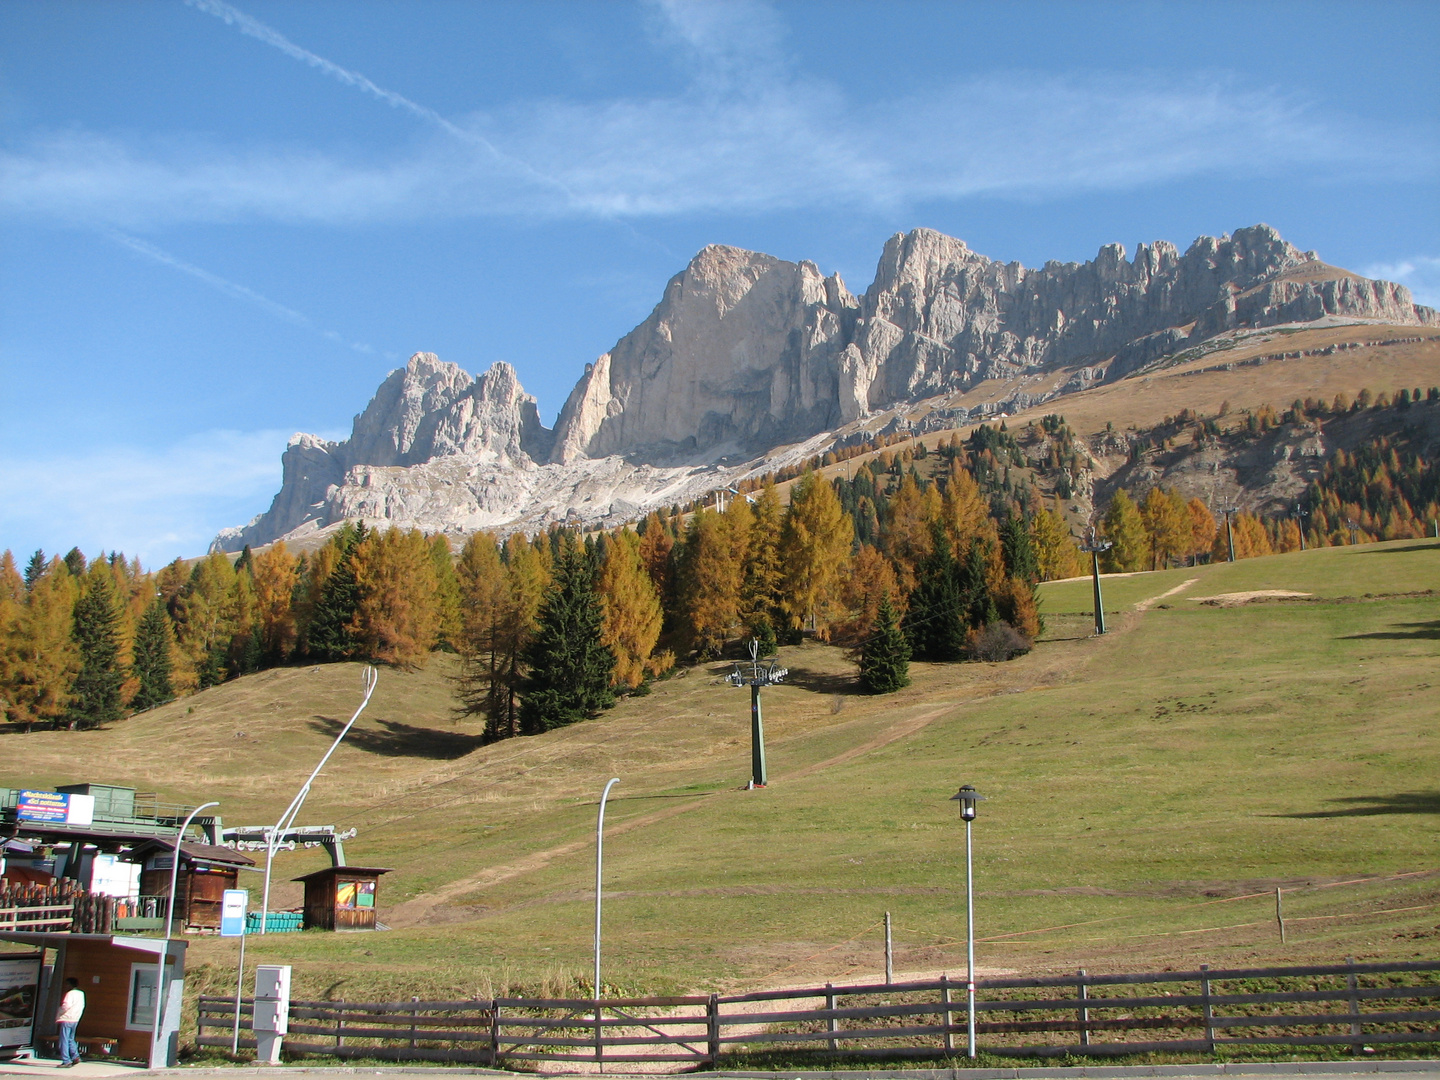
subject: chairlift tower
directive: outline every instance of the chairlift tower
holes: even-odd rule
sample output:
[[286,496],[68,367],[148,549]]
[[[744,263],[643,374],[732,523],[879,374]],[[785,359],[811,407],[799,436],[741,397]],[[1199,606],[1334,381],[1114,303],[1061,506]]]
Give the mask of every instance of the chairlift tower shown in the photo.
[[1293,515],[1297,522],[1299,530],[1301,551],[1306,551],[1305,526],[1305,518],[1309,516],[1309,511],[1305,510],[1302,504],[1297,503],[1295,507]]
[[726,677],[726,681],[736,687],[747,686],[751,687],[752,771],[751,788],[764,788],[767,783],[763,726],[760,692],[762,686],[778,684],[789,671],[785,668],[777,668],[773,657],[766,668],[762,669],[758,659],[759,646],[758,639],[752,638],[750,643],[751,669],[748,675],[743,669],[743,665],[737,662],[735,671]]
[[1081,550],[1092,555],[1092,566],[1095,632],[1097,636],[1106,634],[1103,609],[1098,558],[1099,554],[1113,547],[1111,541],[1098,538],[1093,527],[1089,531],[1086,542],[1081,545]]
[[1239,510],[1238,506],[1220,507],[1220,512],[1224,515],[1226,528],[1229,559],[1231,563],[1235,562],[1235,552],[1233,539],[1232,518]]

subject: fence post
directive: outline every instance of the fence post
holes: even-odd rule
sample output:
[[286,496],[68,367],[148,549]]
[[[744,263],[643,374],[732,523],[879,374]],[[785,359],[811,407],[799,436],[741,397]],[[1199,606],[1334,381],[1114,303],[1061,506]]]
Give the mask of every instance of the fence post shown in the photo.
[[1278,886],[1275,891],[1275,897],[1276,917],[1279,930],[1280,938],[1282,944],[1286,943],[1286,932],[1282,904],[1282,890]]
[[712,1067],[717,1066],[720,1053],[720,1020],[718,1004],[718,994],[713,993],[709,995],[707,1007],[707,1038],[709,1059]]
[[490,1048],[490,1068],[500,1069],[500,1019],[501,1007],[498,1000],[492,999],[491,1035]]
[[1358,981],[1357,976],[1353,969],[1354,965],[1354,957],[1347,957],[1347,965],[1352,969],[1347,974],[1347,988],[1349,992],[1349,1009],[1352,1020],[1350,1026],[1350,1033],[1353,1040],[1351,1047],[1352,1054],[1363,1054],[1363,1045],[1362,1026],[1359,1019],[1360,1015],[1358,993]]
[[1078,984],[1078,999],[1081,1004],[1078,1009],[1078,1017],[1080,1024],[1080,1046],[1088,1046],[1090,1042],[1090,1034],[1088,1029],[1089,1013],[1088,1007],[1084,1004],[1088,999],[1088,984],[1086,980],[1087,974],[1086,969],[1082,968],[1077,971],[1080,980]]
[[950,981],[948,979],[948,975],[942,974],[940,982],[941,986],[941,1001],[945,1007],[943,1015],[943,1019],[945,1030],[943,1038],[943,1048],[948,1053],[953,1053],[954,1048],[953,1033],[953,1013],[950,1009],[951,997]]
[[[1202,975],[1201,984],[1204,1027],[1204,1036],[1208,1053],[1214,1053],[1215,1047],[1213,1021],[1213,1010],[1211,1000],[1211,982],[1207,975]],[[1209,964],[1201,964],[1202,973],[1209,972]]]
[[337,1049],[345,1045],[345,1041],[343,1032],[345,1027],[345,1000],[340,998],[339,1003],[339,1014],[337,1018],[336,1039],[336,1045]]
[[[833,1036],[828,1041],[828,1048],[832,1051],[838,1050],[838,1039],[834,1037],[833,1033],[838,1032],[838,1019],[831,1014],[827,1018],[827,1029]],[[826,982],[826,1012],[833,1013],[836,1007],[836,997],[832,983]]]
[[[412,1023],[410,1027],[410,1048],[415,1050],[418,1046],[417,1035],[417,1029],[419,1012],[418,1008],[412,1008]],[[416,996],[411,996],[411,1003],[418,1002],[419,998]]]
[[885,942],[885,982],[887,986],[893,984],[893,955],[892,934],[891,913],[887,910],[884,914]]

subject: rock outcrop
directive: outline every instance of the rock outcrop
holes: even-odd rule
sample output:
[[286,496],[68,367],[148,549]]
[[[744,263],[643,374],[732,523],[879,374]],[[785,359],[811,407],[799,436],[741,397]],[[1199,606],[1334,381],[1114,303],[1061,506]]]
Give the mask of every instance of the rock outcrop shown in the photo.
[[1054,366],[1085,369],[1074,389],[1113,379],[1230,330],[1339,318],[1440,326],[1440,312],[1416,306],[1404,286],[1357,277],[1294,248],[1269,226],[1257,225],[1218,239],[1201,236],[1183,253],[1166,241],[1140,245],[1132,260],[1119,244],[1105,245],[1089,263],[1048,263],[1037,270],[992,260],[929,228],[895,235],[884,246],[874,280],[860,298],[813,265],[723,246],[706,247],[672,280],[649,318],[586,368],[550,432],[510,366],[499,362],[479,378],[424,352],[388,377],[341,444],[297,434],[284,453],[284,482],[270,509],[247,526],[222,532],[215,544],[230,551],[359,516],[458,533],[485,527],[533,527],[575,513],[592,524],[716,486],[716,465],[737,466],[783,444],[799,443],[890,406]]

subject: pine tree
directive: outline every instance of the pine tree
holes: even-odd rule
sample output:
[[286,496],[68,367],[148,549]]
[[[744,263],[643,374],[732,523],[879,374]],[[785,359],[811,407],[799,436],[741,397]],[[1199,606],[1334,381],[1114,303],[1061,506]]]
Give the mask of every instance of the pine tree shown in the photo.
[[73,547],[64,557],[64,562],[71,575],[77,579],[83,577],[88,567],[86,559],[78,547]]
[[979,629],[999,620],[999,614],[994,596],[990,587],[990,575],[987,563],[986,539],[976,539],[971,543],[964,560],[957,560],[957,587],[964,620],[969,627]]
[[959,571],[943,528],[936,523],[931,552],[916,570],[916,586],[910,596],[903,626],[913,657],[933,661],[953,661],[961,658],[968,626],[960,588]]
[[540,610],[538,630],[524,657],[529,673],[521,689],[520,726],[522,734],[537,734],[582,720],[615,702],[610,688],[615,656],[601,642],[603,615],[595,590],[592,567],[580,546],[569,538],[557,554],[551,585]]
[[24,585],[27,593],[31,591],[36,583],[44,573],[48,564],[43,550],[37,549],[27,564],[24,574]]
[[170,618],[162,601],[157,598],[147,609],[137,628],[133,650],[132,673],[139,683],[139,687],[131,702],[131,708],[138,711],[155,707],[173,699],[175,695],[171,679],[173,637]]
[[73,728],[85,729],[116,721],[122,717],[121,689],[124,678],[119,659],[118,605],[112,576],[102,560],[97,559],[94,569],[87,575],[83,592],[74,609],[73,636],[78,649],[80,668],[71,687],[71,700],[66,716]]
[[862,647],[859,663],[860,684],[870,693],[879,694],[892,692],[909,685],[908,666],[911,653],[908,641],[897,625],[894,611],[887,596],[881,600],[872,634]]
[[368,535],[362,522],[352,527],[347,523],[332,541],[339,555],[334,569],[321,584],[307,631],[307,646],[312,655],[325,660],[343,660],[352,655],[356,645],[351,627],[359,601],[354,564],[355,551]]
[[1021,514],[1010,513],[1006,518],[1000,530],[1003,559],[1008,574],[1032,584],[1039,580],[1039,567],[1030,529]]

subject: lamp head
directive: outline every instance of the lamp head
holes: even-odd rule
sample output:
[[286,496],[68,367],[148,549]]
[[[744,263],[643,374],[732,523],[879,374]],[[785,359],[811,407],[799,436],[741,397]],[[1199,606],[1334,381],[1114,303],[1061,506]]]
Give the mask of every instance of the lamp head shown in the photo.
[[950,801],[958,801],[961,805],[961,816],[964,821],[973,821],[976,817],[976,804],[980,801],[984,801],[984,796],[980,795],[972,785],[967,784],[961,786],[956,795],[952,796]]

